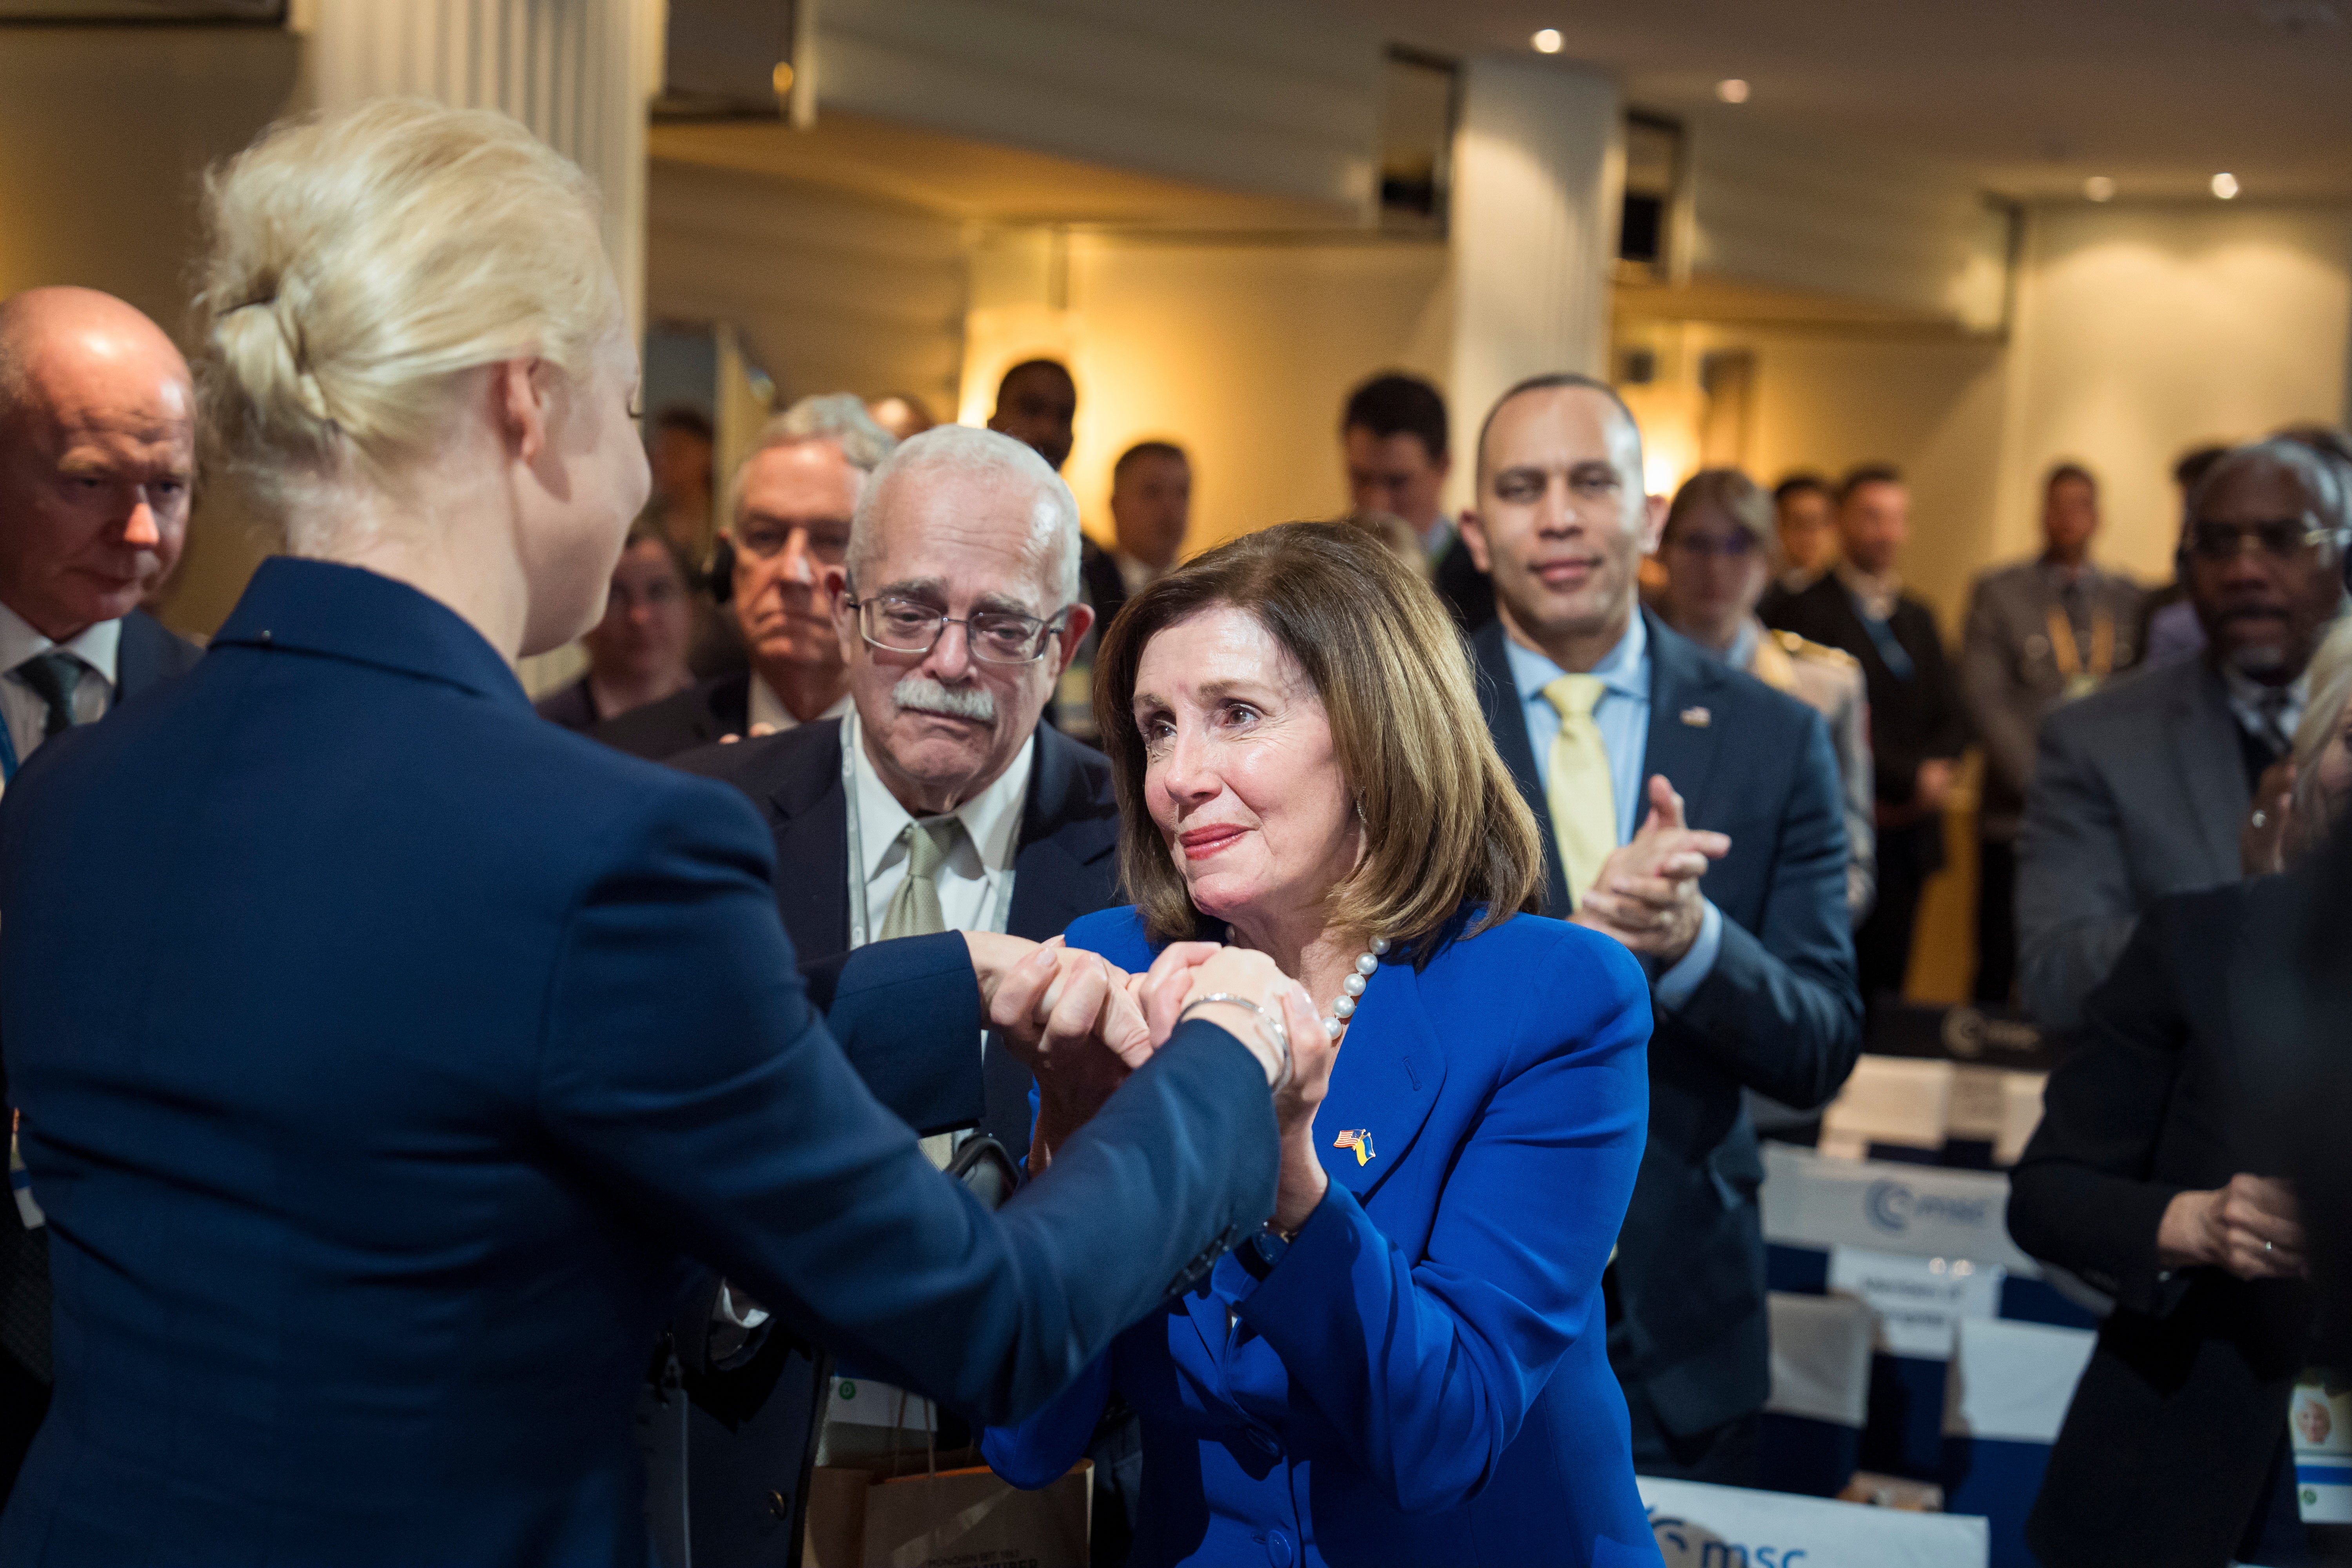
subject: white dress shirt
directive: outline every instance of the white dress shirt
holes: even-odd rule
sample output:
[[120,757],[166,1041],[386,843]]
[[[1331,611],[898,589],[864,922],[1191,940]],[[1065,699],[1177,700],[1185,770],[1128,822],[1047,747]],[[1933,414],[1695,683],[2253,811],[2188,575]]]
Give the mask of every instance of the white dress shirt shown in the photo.
[[[757,736],[783,732],[797,728],[802,722],[756,672],[751,676],[747,720],[749,735]],[[817,720],[843,718],[850,712],[852,704],[845,690],[836,701],[816,716]]]
[[118,661],[121,626],[119,619],[96,623],[60,646],[40,633],[5,605],[0,605],[0,721],[5,721],[16,760],[21,763],[43,742],[48,705],[18,671],[20,665],[58,646],[78,658],[86,668],[72,699],[75,723],[89,723],[103,716],[111,704],[118,681]]
[[[938,889],[944,924],[950,931],[1002,930],[1000,906],[1018,847],[1019,831],[1036,747],[1034,737],[1019,751],[999,777],[954,810],[966,832],[939,872]],[[908,868],[904,831],[913,818],[878,776],[866,751],[859,723],[853,711],[843,721],[843,745],[847,749],[856,796],[857,849],[864,863],[849,867],[849,876],[862,879],[869,928],[877,927]]]

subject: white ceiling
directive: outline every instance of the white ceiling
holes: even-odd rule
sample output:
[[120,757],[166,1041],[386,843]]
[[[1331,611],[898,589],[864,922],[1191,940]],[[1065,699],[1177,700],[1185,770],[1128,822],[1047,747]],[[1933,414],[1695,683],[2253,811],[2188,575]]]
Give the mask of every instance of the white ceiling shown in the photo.
[[[2121,198],[2201,196],[2213,172],[2235,173],[2248,199],[2352,196],[2352,0],[1323,0],[1327,7],[1375,26],[1392,40],[1454,56],[1493,49],[1526,51],[1536,29],[1555,26],[1565,36],[1562,58],[1591,61],[1619,76],[1631,103],[1680,112],[1706,126],[1736,116],[1954,163],[1993,189],[2021,197],[2078,195],[2087,175],[2114,177]],[[1751,83],[1751,99],[1737,109],[1717,102],[1714,84],[1733,76]]]

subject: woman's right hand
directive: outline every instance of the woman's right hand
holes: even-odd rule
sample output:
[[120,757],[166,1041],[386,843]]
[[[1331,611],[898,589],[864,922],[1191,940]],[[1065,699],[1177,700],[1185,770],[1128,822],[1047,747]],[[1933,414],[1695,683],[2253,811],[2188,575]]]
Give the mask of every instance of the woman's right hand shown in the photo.
[[2247,1280],[2306,1276],[2305,1238],[2293,1186],[2284,1181],[2241,1173],[2221,1189],[2176,1193],[2160,1219],[2158,1239],[2158,1256],[2167,1267],[2212,1266]]

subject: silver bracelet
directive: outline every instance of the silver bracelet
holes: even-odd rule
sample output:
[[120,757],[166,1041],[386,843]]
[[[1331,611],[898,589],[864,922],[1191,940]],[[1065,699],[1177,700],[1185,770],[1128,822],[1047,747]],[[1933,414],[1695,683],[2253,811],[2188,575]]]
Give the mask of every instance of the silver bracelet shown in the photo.
[[1261,1034],[1276,1051],[1280,1064],[1278,1075],[1270,1086],[1271,1090],[1277,1092],[1290,1081],[1294,1067],[1291,1047],[1287,1032],[1278,1015],[1254,1000],[1237,994],[1212,993],[1194,998],[1181,1010],[1177,1021],[1180,1025],[1201,1007],[1216,1003],[1230,1004],[1243,1007],[1256,1015]]

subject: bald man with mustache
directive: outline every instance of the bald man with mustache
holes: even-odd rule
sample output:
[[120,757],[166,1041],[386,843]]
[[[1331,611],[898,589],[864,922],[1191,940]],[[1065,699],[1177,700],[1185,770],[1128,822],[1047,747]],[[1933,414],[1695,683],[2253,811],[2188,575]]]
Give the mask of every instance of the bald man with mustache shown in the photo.
[[[194,396],[188,367],[169,337],[133,306],[94,289],[48,286],[0,300],[0,794],[50,741],[193,666],[199,652],[138,607],[175,565],[185,538],[194,467]],[[20,1188],[9,1213],[0,1214],[0,1499],[3,1502],[49,1401],[51,1312],[44,1226],[37,1194]],[[0,1057],[0,1095],[5,1092],[5,1058]]]

